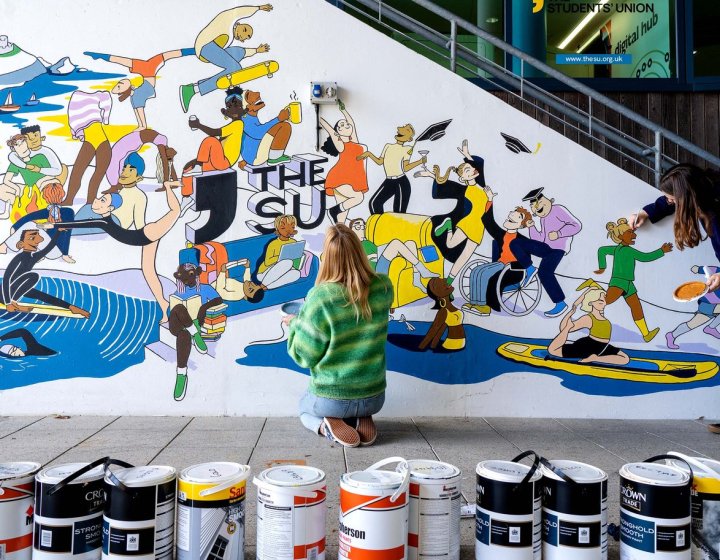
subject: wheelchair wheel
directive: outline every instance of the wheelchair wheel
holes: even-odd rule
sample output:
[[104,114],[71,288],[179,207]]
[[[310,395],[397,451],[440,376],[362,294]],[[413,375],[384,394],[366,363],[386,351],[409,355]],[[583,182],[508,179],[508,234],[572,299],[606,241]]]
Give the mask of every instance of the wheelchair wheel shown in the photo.
[[468,262],[462,269],[459,276],[459,287],[460,293],[465,300],[469,302],[470,300],[470,279],[472,270],[481,265],[487,263],[487,261],[483,259],[478,259]]
[[516,270],[506,266],[501,272],[496,284],[497,296],[500,307],[507,313],[512,316],[524,316],[530,313],[536,308],[540,301],[542,294],[542,286],[537,275],[529,282],[525,286],[522,285],[525,275],[524,271]]

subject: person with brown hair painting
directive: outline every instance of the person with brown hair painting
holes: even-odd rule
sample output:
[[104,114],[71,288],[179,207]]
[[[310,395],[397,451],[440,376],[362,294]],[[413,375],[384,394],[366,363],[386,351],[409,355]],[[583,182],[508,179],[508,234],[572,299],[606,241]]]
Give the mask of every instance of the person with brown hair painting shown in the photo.
[[637,236],[624,217],[616,222],[608,222],[606,226],[608,237],[618,245],[599,247],[598,252],[599,269],[594,273],[603,274],[607,266],[607,256],[613,256],[612,273],[607,292],[606,302],[609,306],[622,296],[630,308],[633,319],[645,342],[649,342],[659,333],[659,327],[650,331],[647,326],[641,302],[634,284],[636,262],[652,262],[662,257],[673,249],[672,243],[664,243],[660,248],[648,253],[640,251],[632,247]]
[[373,271],[357,236],[344,224],[328,227],[319,271],[315,287],[309,291],[298,316],[288,315],[282,321],[289,326],[288,353],[297,364],[310,369],[311,377],[310,386],[300,402],[300,418],[303,425],[312,431],[348,447],[373,444],[378,434],[372,417],[384,404],[386,384],[386,346],[389,310],[393,300],[393,287],[388,277]]
[[[654,202],[646,206],[636,214],[630,215],[629,224],[635,230],[648,221],[655,223],[666,217],[674,214],[674,228],[676,244],[681,251],[686,247],[694,248],[703,240],[709,237],[718,261],[720,262],[720,176],[715,172],[701,169],[693,164],[679,164],[669,169],[661,178],[660,189],[664,194]],[[707,284],[710,292],[720,288],[720,273],[716,272],[708,277]]]

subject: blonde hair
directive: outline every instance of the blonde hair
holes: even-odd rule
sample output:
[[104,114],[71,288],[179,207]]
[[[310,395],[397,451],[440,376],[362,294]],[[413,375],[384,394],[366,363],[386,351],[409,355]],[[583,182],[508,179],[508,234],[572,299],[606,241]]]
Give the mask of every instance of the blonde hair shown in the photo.
[[621,243],[621,239],[622,234],[631,229],[626,218],[619,218],[617,223],[613,222],[609,222],[605,225],[608,232],[608,237],[614,242],[618,244]]
[[297,218],[293,215],[281,215],[276,217],[274,221],[274,227],[277,233],[279,227],[284,223],[282,222],[289,223],[293,226],[291,227],[296,227],[297,223]]
[[329,282],[341,284],[347,291],[347,305],[352,305],[355,310],[357,321],[361,318],[368,320],[373,316],[369,303],[369,290],[372,279],[376,276],[369,263],[360,241],[353,231],[344,224],[338,224],[327,228],[323,254],[317,278],[316,285]]
[[590,313],[592,310],[592,304],[600,299],[605,292],[605,290],[598,288],[592,288],[587,291],[584,296],[580,307],[583,312]]

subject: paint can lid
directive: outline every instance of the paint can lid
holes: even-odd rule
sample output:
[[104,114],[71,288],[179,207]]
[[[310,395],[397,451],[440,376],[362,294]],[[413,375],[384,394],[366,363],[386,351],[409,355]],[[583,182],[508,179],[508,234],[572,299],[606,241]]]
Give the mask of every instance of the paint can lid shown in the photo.
[[314,467],[297,465],[281,465],[264,470],[259,474],[258,479],[270,485],[282,487],[299,487],[317,484],[324,482],[326,474],[323,471]]
[[41,466],[39,463],[31,462],[9,462],[7,463],[0,463],[0,485],[3,481],[21,478],[23,478],[34,475],[40,470]]
[[[505,482],[517,483],[522,481],[531,469],[531,467],[524,464],[501,460],[488,460],[478,463],[476,470],[477,475],[490,479]],[[541,470],[538,468],[529,481],[534,482],[540,479],[542,475]]]
[[[90,463],[69,463],[46,468],[39,472],[36,476],[37,481],[46,484],[56,484],[88,465]],[[67,484],[81,484],[101,479],[104,474],[104,469],[102,464],[85,473],[71,481]]]
[[[165,483],[175,479],[177,474],[176,469],[169,466],[157,466],[150,465],[137,467],[119,469],[113,472],[114,476],[128,487],[146,487]],[[114,484],[107,474],[104,480],[113,486]]]
[[[604,471],[591,465],[580,462],[569,460],[549,460],[551,464],[562,471],[576,482],[586,484],[600,482],[607,480],[608,476]],[[562,478],[545,466],[541,464],[542,474],[544,476],[558,480],[562,480]]]
[[429,480],[445,480],[455,478],[461,475],[460,469],[448,463],[431,460],[412,460],[408,462],[412,479]]
[[688,484],[690,477],[687,471],[684,472],[677,468],[661,464],[639,462],[637,463],[629,463],[623,466],[619,472],[620,476],[631,481],[652,485],[661,486],[682,486]]
[[361,489],[386,489],[397,488],[403,483],[405,476],[401,473],[393,471],[379,470],[363,470],[342,474],[341,481],[351,487]]
[[239,479],[246,479],[250,471],[250,466],[232,462],[209,462],[200,464],[193,465],[182,470],[180,474],[181,480],[192,483],[203,484],[217,484]]
[[[715,476],[698,468],[693,468],[693,477],[698,478],[720,478],[720,461],[701,457],[692,457],[693,460],[700,463],[709,470],[716,472]],[[667,464],[684,472],[689,473],[687,464],[681,460],[667,459]]]

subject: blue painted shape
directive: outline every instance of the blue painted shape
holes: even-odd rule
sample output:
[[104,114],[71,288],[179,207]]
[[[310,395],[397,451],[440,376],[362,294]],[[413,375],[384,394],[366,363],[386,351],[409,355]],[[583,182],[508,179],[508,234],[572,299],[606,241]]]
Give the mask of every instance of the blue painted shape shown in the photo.
[[0,358],[0,390],[26,386],[47,381],[80,377],[103,378],[112,376],[133,365],[143,362],[145,345],[159,340],[159,308],[155,302],[126,296],[85,283],[67,279],[51,278],[41,278],[38,289],[89,310],[92,315],[89,320],[41,316],[29,314],[0,313],[0,334],[19,328],[26,328],[42,344],[56,351],[57,355],[44,357],[30,356],[18,359]]
[[[548,345],[550,340],[517,338],[465,324],[467,343],[466,349],[458,352],[436,351],[427,350],[421,353],[417,348],[431,324],[426,322],[412,322],[417,331],[409,332],[404,324],[393,321],[389,325],[387,352],[387,369],[431,382],[445,385],[472,384],[488,381],[505,373],[528,372],[548,375],[559,378],[564,387],[584,394],[607,396],[631,396],[718,386],[720,382],[720,374],[703,381],[673,384],[658,384],[575,375],[565,371],[534,367],[505,359],[495,351],[503,344],[512,341],[529,344]],[[297,366],[287,354],[285,341],[272,344],[248,346],[245,350],[246,356],[235,361],[244,366],[282,368],[308,375],[308,371]],[[630,358],[644,358],[692,361],[714,361],[720,365],[720,359],[705,355],[680,353],[628,350]],[[477,364],[481,355],[481,365]]]
[[[305,298],[308,291],[314,286],[319,268],[319,259],[313,254],[308,275],[293,283],[266,291],[263,300],[257,303],[251,303],[245,300],[237,301],[226,301],[228,308],[225,313],[229,316],[233,316],[252,311],[266,308]],[[268,234],[259,236],[222,243],[227,250],[229,262],[246,258],[250,261],[254,273],[263,256],[265,248],[270,241],[276,238],[276,234]],[[179,264],[191,263],[199,266],[198,251],[194,248],[190,248],[179,251]],[[244,266],[230,268],[229,277],[241,280],[244,272]]]

